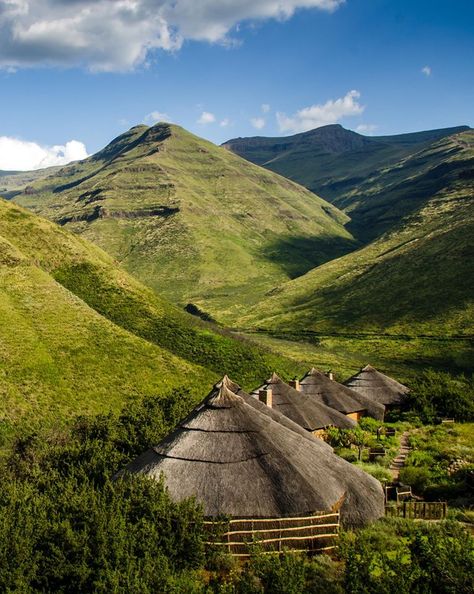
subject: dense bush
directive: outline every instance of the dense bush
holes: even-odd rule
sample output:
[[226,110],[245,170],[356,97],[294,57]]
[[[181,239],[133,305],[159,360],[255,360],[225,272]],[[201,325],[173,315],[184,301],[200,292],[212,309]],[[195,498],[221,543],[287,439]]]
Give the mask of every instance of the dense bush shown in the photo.
[[149,398],[129,408],[120,416],[102,416],[78,419],[67,433],[44,435],[30,435],[17,439],[0,472],[0,592],[62,592],[67,593],[96,592],[123,592],[150,593],[183,591],[180,584],[194,580],[192,569],[202,566],[204,557],[201,511],[192,500],[174,504],[162,483],[143,478],[113,480],[114,475],[128,460],[159,440],[182,414],[190,395],[185,391],[170,398]]
[[440,371],[430,370],[422,374],[412,382],[407,407],[418,413],[424,422],[432,422],[441,417],[453,418],[459,421],[474,421],[474,376],[469,377],[462,375],[456,378],[449,374]]

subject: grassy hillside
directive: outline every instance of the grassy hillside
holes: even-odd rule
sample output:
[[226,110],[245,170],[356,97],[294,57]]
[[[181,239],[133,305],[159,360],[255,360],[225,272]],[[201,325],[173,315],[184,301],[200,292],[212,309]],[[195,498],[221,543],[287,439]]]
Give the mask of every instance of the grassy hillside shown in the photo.
[[[428,335],[443,337],[455,335],[470,336],[474,334],[474,229],[474,178],[472,174],[474,159],[474,132],[465,132],[437,142],[419,156],[440,152],[446,155],[442,165],[434,165],[435,171],[429,175],[426,171],[405,180],[407,188],[421,188],[422,181],[429,182],[433,192],[407,194],[405,198],[409,206],[400,222],[367,246],[315,269],[303,276],[279,287],[247,316],[242,317],[240,324],[282,330],[290,328],[324,333],[341,332],[361,333],[366,332],[404,334],[411,336]],[[449,173],[440,188],[436,186],[436,171],[440,169]],[[403,202],[400,198],[392,203],[392,207]],[[391,196],[388,187],[385,196]]]
[[242,156],[303,185],[337,206],[352,218],[347,228],[364,242],[368,242],[400,222],[405,215],[410,213],[428,197],[433,195],[449,182],[449,178],[470,167],[457,158],[454,169],[445,166],[447,161],[453,162],[452,157],[464,149],[456,139],[460,132],[468,130],[468,126],[384,137],[366,137],[343,128],[339,125],[331,125],[286,138],[241,138],[228,141],[224,146]]
[[57,222],[99,245],[144,283],[181,305],[191,302],[223,321],[232,319],[250,304],[255,303],[273,286],[302,274],[314,267],[354,249],[356,244],[344,225],[348,220],[339,210],[296,184],[264,170],[175,126],[160,123],[154,127],[138,126],[116,139],[111,144],[91,158],[64,168],[32,186],[35,190],[15,196],[17,202]]
[[225,334],[177,309],[119,268],[110,256],[88,242],[10,203],[0,200],[0,435],[6,425],[20,419],[32,423],[63,419],[74,413],[101,412],[122,407],[126,400],[140,395],[162,393],[181,385],[190,387],[197,399],[207,392],[210,384],[226,371],[252,388],[275,367],[292,374],[298,366],[260,349],[252,344]]

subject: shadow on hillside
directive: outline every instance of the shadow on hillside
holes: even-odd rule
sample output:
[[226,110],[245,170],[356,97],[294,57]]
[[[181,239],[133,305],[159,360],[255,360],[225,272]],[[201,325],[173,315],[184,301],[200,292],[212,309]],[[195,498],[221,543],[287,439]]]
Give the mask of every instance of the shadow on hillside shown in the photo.
[[263,255],[267,260],[280,266],[291,279],[301,276],[310,270],[327,262],[356,250],[360,247],[359,243],[352,239],[337,237],[312,237],[298,236],[294,237],[279,238],[267,245],[264,250]]
[[470,179],[469,175],[472,170],[472,159],[441,163],[421,174],[416,172],[424,165],[421,158],[412,160],[405,174],[408,178],[384,188],[379,192],[370,196],[370,200],[364,201],[351,212],[351,220],[347,225],[347,229],[355,236],[364,243],[369,243],[384,233],[402,225],[405,218],[413,215],[422,208],[438,193],[446,188],[455,188],[456,183],[465,182]]

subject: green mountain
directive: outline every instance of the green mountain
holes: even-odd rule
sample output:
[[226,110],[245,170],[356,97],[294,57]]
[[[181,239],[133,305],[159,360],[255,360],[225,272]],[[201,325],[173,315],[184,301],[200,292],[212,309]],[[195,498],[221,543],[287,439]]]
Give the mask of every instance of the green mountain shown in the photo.
[[444,137],[398,163],[397,167],[388,167],[375,178],[365,181],[369,190],[363,197],[354,193],[347,201],[358,215],[358,225],[365,215],[367,221],[379,226],[376,239],[356,251],[318,267],[298,278],[275,289],[271,295],[240,320],[241,325],[283,329],[289,327],[320,332],[367,332],[405,334],[411,336],[427,335],[446,338],[456,335],[473,338],[474,332],[474,186],[474,131],[467,131]]
[[258,348],[253,344],[225,333],[183,312],[141,284],[118,266],[114,260],[99,248],[79,237],[4,200],[0,200],[0,439],[3,425],[21,419],[28,423],[51,422],[77,413],[100,412],[121,408],[126,400],[145,394],[162,393],[183,384],[191,388],[196,398],[206,394],[210,384],[225,372],[239,378],[249,388],[255,386],[275,368],[283,368],[287,374],[296,372],[295,365]]
[[461,133],[470,130],[467,126],[392,136],[366,137],[343,128],[339,125],[329,125],[308,132],[285,138],[240,138],[229,141],[222,146],[249,160],[298,182],[340,208],[352,218],[346,227],[363,242],[368,242],[399,223],[405,217],[423,205],[424,201],[443,189],[452,179],[469,172],[473,162],[461,158],[464,148]]
[[137,126],[116,139],[93,157],[66,167],[31,185],[26,192],[18,192],[13,200],[90,240],[105,250],[141,281],[181,306],[191,303],[222,321],[230,320],[260,299],[272,287],[300,275],[321,264],[354,249],[356,242],[343,225],[350,219],[335,207],[294,183],[261,168],[174,125],[160,124],[153,127]]

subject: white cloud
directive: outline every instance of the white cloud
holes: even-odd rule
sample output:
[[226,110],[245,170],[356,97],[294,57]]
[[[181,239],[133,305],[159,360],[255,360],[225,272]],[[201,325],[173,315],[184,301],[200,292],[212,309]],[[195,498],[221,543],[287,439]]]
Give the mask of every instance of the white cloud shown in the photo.
[[0,170],[23,171],[38,169],[58,165],[64,165],[72,161],[83,159],[87,157],[88,155],[85,145],[81,142],[74,140],[69,141],[65,145],[43,146],[36,143],[4,136],[0,138]]
[[228,33],[238,33],[238,24],[244,21],[256,21],[270,19],[289,19],[297,10],[315,8],[327,11],[335,11],[345,0],[107,0],[0,0],[0,67],[25,67],[41,65],[74,67],[83,66],[94,71],[125,71],[147,63],[151,51],[157,49],[171,51],[179,49],[185,39],[224,43],[232,43]]
[[378,128],[378,126],[373,124],[361,124],[356,127],[356,132],[369,135],[376,131]]
[[203,125],[205,125],[216,122],[216,118],[214,114],[206,111],[202,111],[201,115],[197,121],[198,124]]
[[298,111],[292,116],[288,116],[284,113],[278,112],[276,115],[280,131],[297,133],[302,132],[326,125],[336,123],[345,117],[359,115],[364,111],[364,107],[357,102],[360,97],[359,91],[355,90],[350,90],[344,97],[333,100],[328,100],[326,103],[313,105],[302,109]]
[[152,111],[151,113],[147,114],[144,118],[144,123],[148,124],[149,125],[153,125],[159,122],[164,122],[171,123],[172,121],[170,117],[166,113],[157,111]]
[[262,104],[261,107],[261,109],[263,113],[267,113],[269,112],[271,108],[269,104]]
[[258,117],[254,118],[251,118],[250,123],[251,121],[252,126],[258,130],[259,130],[265,127],[266,122],[264,118]]
[[231,122],[230,122],[229,118],[224,118],[224,119],[220,121],[219,125],[222,127],[227,127],[229,126]]
[[432,69],[430,66],[426,65],[421,70],[421,71],[426,77],[430,77],[432,73]]

